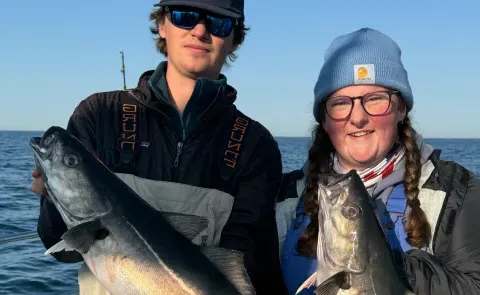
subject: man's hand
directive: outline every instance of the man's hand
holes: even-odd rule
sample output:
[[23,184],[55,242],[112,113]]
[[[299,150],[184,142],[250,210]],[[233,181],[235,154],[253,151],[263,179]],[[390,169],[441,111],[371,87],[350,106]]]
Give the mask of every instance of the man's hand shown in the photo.
[[48,194],[47,193],[43,179],[41,177],[41,173],[40,169],[36,168],[35,168],[32,173],[32,176],[34,179],[31,185],[31,191],[40,196],[44,195]]

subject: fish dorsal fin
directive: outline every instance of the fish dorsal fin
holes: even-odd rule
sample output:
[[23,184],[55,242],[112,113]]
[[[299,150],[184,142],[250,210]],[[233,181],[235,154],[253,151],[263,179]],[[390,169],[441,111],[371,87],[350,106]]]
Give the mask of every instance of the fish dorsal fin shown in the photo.
[[243,253],[238,251],[223,248],[213,247],[200,247],[202,252],[227,278],[237,289],[242,295],[254,295],[255,291],[244,265]]
[[192,240],[200,234],[204,230],[208,227],[209,221],[207,218],[199,216],[186,214],[167,212],[162,212],[162,214],[169,223],[179,232],[183,235],[190,240]]
[[317,272],[315,272],[298,288],[296,293],[294,294],[297,294],[303,290],[303,289],[307,289],[314,285],[315,284]]

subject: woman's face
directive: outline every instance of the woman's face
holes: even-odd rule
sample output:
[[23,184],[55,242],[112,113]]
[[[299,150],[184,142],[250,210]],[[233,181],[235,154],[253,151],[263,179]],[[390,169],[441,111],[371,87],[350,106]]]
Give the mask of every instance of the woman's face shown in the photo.
[[[326,112],[323,126],[329,137],[335,149],[338,154],[338,158],[343,168],[348,170],[353,169],[362,170],[370,167],[377,163],[386,156],[393,146],[397,139],[398,135],[398,123],[406,118],[406,110],[405,105],[397,95],[392,94],[390,106],[384,114],[377,116],[372,116],[365,112],[359,99],[355,100],[350,115],[343,119],[332,119]],[[330,97],[346,96],[353,97],[361,96],[379,91],[389,91],[390,89],[378,86],[368,85],[357,85],[343,88],[332,94]]]

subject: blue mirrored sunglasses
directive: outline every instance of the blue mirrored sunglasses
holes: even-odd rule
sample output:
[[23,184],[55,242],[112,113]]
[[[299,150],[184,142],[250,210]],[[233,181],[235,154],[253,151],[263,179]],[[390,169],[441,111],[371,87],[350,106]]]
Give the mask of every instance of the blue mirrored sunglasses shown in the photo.
[[166,7],[165,11],[170,14],[170,19],[171,23],[177,27],[187,29],[192,29],[203,19],[207,30],[209,33],[215,36],[224,38],[230,35],[234,26],[237,25],[237,21],[229,17],[218,16],[204,12],[196,11],[189,8]]

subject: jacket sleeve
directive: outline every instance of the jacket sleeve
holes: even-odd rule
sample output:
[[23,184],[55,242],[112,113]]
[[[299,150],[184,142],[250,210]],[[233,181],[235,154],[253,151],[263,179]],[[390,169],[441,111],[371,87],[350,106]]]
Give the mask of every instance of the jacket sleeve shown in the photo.
[[[406,268],[408,280],[415,293],[421,295],[441,295],[480,294],[480,231],[477,230],[480,223],[480,180],[473,175],[472,172],[464,197],[463,205],[459,207],[457,214],[456,220],[452,229],[446,229],[452,231],[447,245],[443,245],[447,250],[445,255],[441,258],[420,250],[413,250],[406,255],[404,260]],[[445,219],[450,219],[455,218],[454,214],[455,210],[451,209],[449,216]],[[439,228],[439,234],[445,235],[443,228]]]
[[267,131],[267,136],[263,136],[253,148],[252,157],[243,166],[237,179],[238,190],[234,197],[234,202],[231,214],[222,232],[220,243],[221,247],[233,249],[243,252],[246,269],[258,295],[267,294],[284,294],[284,286],[281,273],[279,258],[278,238],[274,211],[278,189],[282,178],[282,165],[280,152],[277,143]]
[[[52,202],[45,196],[40,196],[40,212],[37,225],[37,231],[42,242],[47,249],[59,242],[63,234],[67,231],[67,227],[62,219],[60,214]],[[86,145],[86,147],[94,151],[95,143],[94,128],[95,124],[91,106],[88,100],[84,100],[77,106],[69,120],[66,130],[76,137]],[[79,262],[83,260],[82,256],[76,251],[62,251],[51,254],[59,261],[69,263]]]

